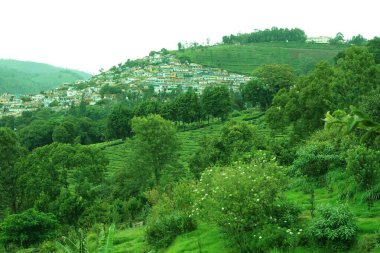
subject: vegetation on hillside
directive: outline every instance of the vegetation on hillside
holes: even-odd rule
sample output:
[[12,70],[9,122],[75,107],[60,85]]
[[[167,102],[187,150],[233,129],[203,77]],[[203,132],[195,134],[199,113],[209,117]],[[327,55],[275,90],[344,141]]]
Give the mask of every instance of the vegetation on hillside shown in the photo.
[[117,104],[104,103],[93,107],[83,104],[66,112],[56,112],[46,109],[25,113],[19,118],[7,117],[0,119],[0,217],[0,247],[7,252],[26,250],[48,252],[89,252],[93,251],[116,252],[175,252],[187,250],[193,252],[373,252],[380,251],[380,168],[379,119],[380,67],[375,61],[373,48],[350,46],[336,57],[336,63],[319,62],[307,75],[297,76],[292,66],[276,64],[263,65],[255,70],[256,79],[242,87],[241,91],[231,91],[224,86],[209,87],[200,95],[191,90],[173,93],[167,96],[151,93],[134,100],[119,100]]
[[251,75],[253,70],[264,64],[287,64],[291,66],[300,74],[304,74],[310,71],[319,62],[323,60],[332,63],[334,58],[347,45],[328,45],[310,44],[302,42],[261,42],[252,44],[234,45],[226,44],[207,47],[200,47],[192,48],[176,51],[177,56],[181,58],[186,58],[192,62],[208,66],[221,68],[233,72]]
[[80,80],[84,80],[89,78],[90,74],[79,71],[55,67],[47,64],[10,60],[0,59],[0,94],[6,92],[14,94],[29,94],[38,93],[45,90],[57,87],[65,83],[71,83]]

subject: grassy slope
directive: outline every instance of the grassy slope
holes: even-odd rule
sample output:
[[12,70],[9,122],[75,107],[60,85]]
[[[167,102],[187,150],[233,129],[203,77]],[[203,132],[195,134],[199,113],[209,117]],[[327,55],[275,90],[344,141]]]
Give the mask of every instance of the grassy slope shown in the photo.
[[0,94],[6,92],[17,94],[37,93],[44,90],[56,87],[61,84],[90,78],[90,74],[78,71],[55,67],[47,64],[12,60],[6,60],[0,59]]
[[[169,248],[163,251],[168,253],[177,252],[199,252],[199,241],[201,246],[202,252],[216,252],[221,253],[234,251],[226,249],[227,241],[216,227],[205,224],[201,224],[198,229],[190,233],[178,236]],[[371,234],[380,230],[380,202],[377,202],[373,208],[368,212],[366,204],[361,202],[359,199],[348,203],[357,218],[357,222],[359,230],[359,242],[365,234]],[[178,134],[182,142],[181,160],[186,161],[196,151],[199,146],[197,142],[205,136],[216,136],[224,125],[219,122],[214,122],[207,126],[194,130],[178,132]],[[116,236],[116,252],[143,252],[147,247],[144,237],[143,228],[118,230]],[[125,160],[125,153],[128,145],[121,141],[95,144],[103,149],[110,160],[109,170],[112,171],[122,167]],[[290,200],[299,204],[303,210],[301,218],[305,223],[311,219],[309,212],[310,203],[308,195],[297,189],[291,189],[285,194]],[[325,189],[318,189],[315,194],[316,206],[323,204],[336,204],[338,200],[338,184],[335,184],[333,192],[329,192]],[[266,131],[263,119],[257,111],[251,110],[232,119],[239,121],[249,121],[254,123],[258,128],[259,133],[263,134]],[[301,253],[305,252],[323,252],[316,249],[297,248],[295,252]],[[355,248],[352,252],[358,252]],[[375,252],[380,252],[378,248]],[[344,182],[339,183],[344,184]]]
[[258,43],[246,45],[219,45],[206,48],[192,49],[187,49],[181,52],[177,51],[175,53],[179,56],[189,56],[193,62],[208,66],[217,67],[233,72],[245,74],[251,74],[254,69],[260,65],[277,63],[280,64],[288,64],[294,67],[298,73],[302,74],[307,72],[312,69],[314,65],[322,60],[332,62],[334,57],[344,48],[328,45],[321,45],[301,43],[293,43],[273,42],[271,43]]

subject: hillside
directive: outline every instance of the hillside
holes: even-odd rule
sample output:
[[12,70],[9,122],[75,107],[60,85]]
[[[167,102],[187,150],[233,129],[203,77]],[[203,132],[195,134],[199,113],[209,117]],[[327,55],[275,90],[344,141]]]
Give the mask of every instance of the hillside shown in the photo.
[[[201,222],[196,230],[180,235],[165,249],[159,252],[223,252],[227,253],[236,251],[228,247],[229,243],[227,239],[215,224],[208,224]],[[358,237],[357,242],[351,252],[363,252],[361,247],[367,239],[377,233],[380,223],[380,203],[376,202],[370,210],[368,210],[366,203],[360,200],[362,196],[357,199],[347,201],[357,220],[358,232]],[[182,131],[178,132],[178,136],[182,144],[180,153],[182,162],[188,161],[199,147],[199,141],[206,136],[217,136],[228,122],[214,122],[209,125],[201,128]],[[146,226],[135,228],[121,228],[116,231],[114,252],[143,252],[150,247],[146,241],[145,232]],[[299,179],[293,177],[290,181],[290,187],[285,193],[288,199],[298,203],[301,210],[300,219],[302,223],[302,228],[305,229],[312,218],[310,215],[310,197],[299,184]],[[107,170],[112,172],[122,168],[126,162],[125,152],[128,147],[123,141],[112,141],[93,145],[102,148],[110,162]],[[342,179],[337,179],[333,188],[329,190],[324,187],[317,187],[315,194],[316,205],[320,206],[328,204],[335,205],[339,202],[339,189],[348,182]],[[264,116],[260,116],[260,112],[255,110],[244,110],[240,115],[229,119],[240,122],[249,122],[255,125],[260,135],[268,135],[264,120]],[[303,245],[298,245],[293,252],[305,253],[308,252],[326,252],[326,251],[308,247]],[[378,248],[367,252],[380,252]],[[279,250],[274,252],[289,252]],[[281,138],[278,134],[276,137]]]
[[312,44],[296,42],[265,42],[242,45],[218,45],[207,47],[190,48],[175,52],[178,57],[189,57],[192,62],[208,66],[221,68],[232,72],[246,74],[251,74],[254,68],[264,64],[288,64],[294,67],[298,73],[303,74],[308,72],[320,61],[324,60],[332,63],[334,58],[339,52],[343,50],[345,46],[338,46],[316,44]]
[[41,91],[56,87],[64,83],[70,83],[79,80],[88,79],[91,75],[87,73],[79,71],[61,68],[41,63],[11,60],[0,59],[0,94],[7,92],[15,94],[20,94],[37,93]]

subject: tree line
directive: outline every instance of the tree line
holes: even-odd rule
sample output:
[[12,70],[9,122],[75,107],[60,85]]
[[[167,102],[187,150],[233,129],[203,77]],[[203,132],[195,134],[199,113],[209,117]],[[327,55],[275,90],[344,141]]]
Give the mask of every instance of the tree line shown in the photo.
[[222,44],[245,44],[263,42],[273,42],[277,41],[284,42],[290,41],[303,42],[307,39],[306,35],[304,31],[298,28],[291,28],[293,29],[272,27],[271,29],[260,30],[256,30],[251,33],[244,33],[235,35],[231,34],[232,35],[226,35],[222,37]]

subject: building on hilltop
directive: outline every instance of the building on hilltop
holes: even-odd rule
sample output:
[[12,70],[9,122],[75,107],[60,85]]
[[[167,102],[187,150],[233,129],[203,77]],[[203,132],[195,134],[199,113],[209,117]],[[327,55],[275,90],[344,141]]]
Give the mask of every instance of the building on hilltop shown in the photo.
[[330,40],[331,39],[333,38],[326,36],[320,36],[318,37],[308,37],[306,41],[308,43],[324,44],[328,44]]

